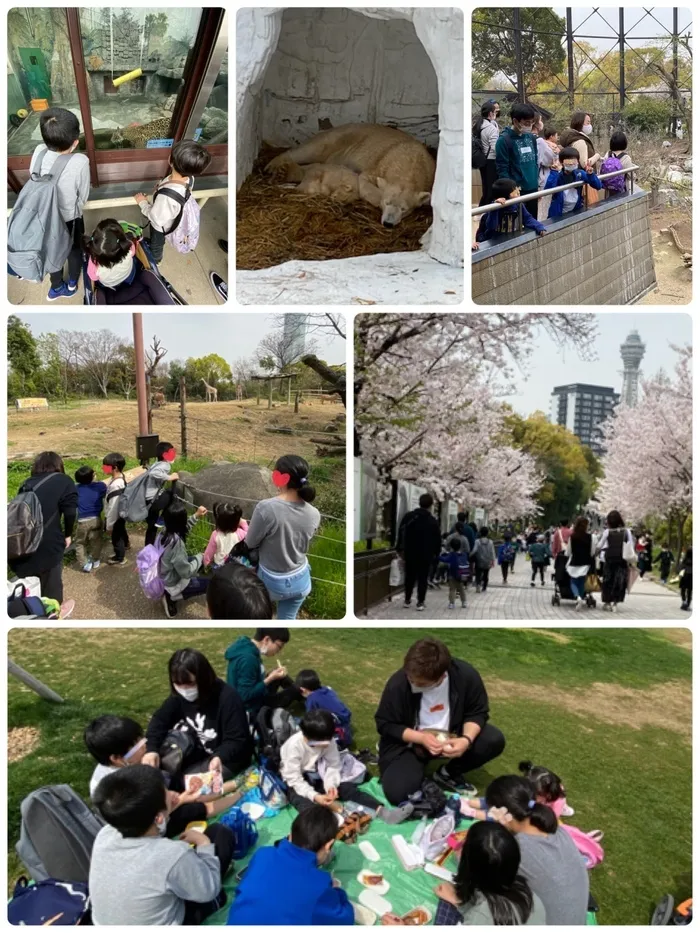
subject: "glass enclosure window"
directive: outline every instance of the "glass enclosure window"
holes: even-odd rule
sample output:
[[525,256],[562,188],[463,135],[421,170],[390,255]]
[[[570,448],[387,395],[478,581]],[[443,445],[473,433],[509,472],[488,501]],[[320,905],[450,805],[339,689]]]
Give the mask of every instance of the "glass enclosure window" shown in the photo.
[[[176,8],[154,8],[149,5],[145,8],[80,8],[80,21],[96,149],[152,148],[171,144],[170,126],[176,101],[184,86],[183,75],[188,55],[194,44],[202,11],[198,9]],[[122,76],[129,76],[127,81],[118,81]]]
[[39,125],[40,107],[61,106],[74,112],[81,119],[69,42],[66,16],[63,8],[40,8],[27,7],[10,9],[8,13],[8,62],[7,67],[8,89],[8,156],[30,155],[42,141]]
[[203,113],[198,124],[201,134],[195,132],[194,136],[203,144],[219,144],[228,142],[228,49],[225,54],[213,87],[205,105]]

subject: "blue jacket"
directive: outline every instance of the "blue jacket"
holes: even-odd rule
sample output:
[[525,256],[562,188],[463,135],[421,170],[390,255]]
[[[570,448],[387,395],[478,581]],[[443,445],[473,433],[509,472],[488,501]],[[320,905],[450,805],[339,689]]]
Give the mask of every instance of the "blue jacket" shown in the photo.
[[[500,209],[482,214],[476,236],[476,242],[482,242],[490,239],[499,233],[510,232],[509,227],[514,227],[518,209],[517,204],[509,208],[507,204]],[[525,203],[522,204],[523,227],[539,232],[546,229],[544,225],[531,215]]]
[[[602,183],[596,174],[587,172],[579,168],[570,173],[562,171],[558,172],[551,169],[545,185],[545,189],[555,187],[584,179],[588,185],[598,190],[602,189]],[[564,191],[552,195],[550,208],[548,214],[549,218],[561,217],[563,213],[564,199]],[[578,199],[573,212],[581,210],[583,206],[583,185],[577,189],[578,193]]]
[[96,518],[100,516],[102,511],[104,499],[107,492],[107,485],[103,482],[93,482],[89,484],[76,484],[78,493],[78,519]]
[[347,748],[352,742],[351,712],[331,687],[323,686],[309,694],[305,701],[306,712],[317,708],[327,710],[337,718],[339,727],[336,731],[340,747]]
[[[442,553],[439,559],[440,563],[446,564],[448,568],[448,577],[451,579],[458,580],[461,578],[460,571],[460,554],[464,552],[456,552],[451,550],[443,555]],[[468,563],[468,555],[466,559]]]
[[341,888],[333,888],[331,874],[318,868],[315,853],[302,849],[283,838],[276,846],[264,847],[255,853],[238,887],[228,915],[227,925],[273,926],[278,925],[312,926],[331,925],[354,925],[354,912],[346,893]]

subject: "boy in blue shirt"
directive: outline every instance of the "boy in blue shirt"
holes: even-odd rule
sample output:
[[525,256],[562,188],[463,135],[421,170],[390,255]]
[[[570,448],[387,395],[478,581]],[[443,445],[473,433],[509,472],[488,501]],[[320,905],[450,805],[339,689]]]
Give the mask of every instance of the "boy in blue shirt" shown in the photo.
[[322,686],[319,676],[316,671],[308,668],[299,672],[295,680],[295,684],[305,701],[305,708],[307,712],[316,709],[324,709],[331,713],[336,723],[335,737],[339,748],[344,749],[349,747],[352,743],[351,712],[341,700],[333,689],[327,686]]
[[[559,155],[559,161],[554,163],[544,186],[545,190],[551,188],[582,180],[596,190],[602,189],[602,183],[596,174],[586,171],[580,167],[580,155],[575,147],[567,147],[560,150]],[[553,218],[560,217],[564,214],[580,211],[583,207],[583,186],[554,194],[551,201],[548,217]]]
[[[489,212],[482,214],[476,236],[476,241],[481,242],[491,239],[497,234],[515,232],[518,213],[518,205],[508,205],[508,201],[519,196],[521,192],[515,181],[507,178],[498,178],[492,185],[492,203],[498,203],[502,205],[502,209]],[[522,221],[525,228],[535,230],[540,237],[546,233],[546,227],[529,212],[527,202],[520,205],[522,212]]]
[[288,925],[297,926],[354,925],[354,911],[346,893],[335,885],[329,872],[321,870],[321,866],[330,862],[338,828],[335,812],[315,803],[297,816],[292,825],[290,837],[279,841],[273,846],[264,847],[254,854],[239,884],[228,916],[227,925],[273,926]]
[[449,594],[448,609],[454,609],[456,596],[459,592],[462,608],[466,608],[466,591],[462,571],[466,572],[469,565],[469,556],[462,548],[462,535],[455,535],[449,542],[449,552],[440,556],[440,562],[448,567]]
[[84,572],[89,572],[99,567],[102,547],[103,531],[101,516],[104,499],[107,492],[107,485],[103,482],[94,482],[95,472],[90,466],[82,466],[75,473],[78,495],[78,519],[75,537],[75,551],[78,562]]

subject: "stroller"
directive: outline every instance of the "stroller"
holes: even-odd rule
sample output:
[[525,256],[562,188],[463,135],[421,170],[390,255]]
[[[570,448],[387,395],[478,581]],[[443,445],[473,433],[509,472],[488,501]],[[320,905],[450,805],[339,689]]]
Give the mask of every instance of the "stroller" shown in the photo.
[[[562,599],[567,600],[575,601],[576,597],[571,588],[569,575],[566,570],[567,558],[565,554],[561,553],[556,556],[553,576],[554,580],[554,593],[552,596],[552,605],[556,606],[560,605]],[[592,594],[588,593],[585,597],[585,605],[590,608],[595,608],[597,602],[595,598]]]
[[[154,277],[155,281],[151,281],[149,290],[158,296],[158,301],[152,303],[163,304],[184,305],[188,304],[159,271],[148,244],[143,238],[143,232],[141,226],[123,221],[119,221],[126,232],[133,235],[136,241],[136,250],[134,261],[137,267],[137,274],[144,273]],[[108,293],[114,295],[116,290],[106,289],[98,283],[91,280],[88,276],[88,256],[84,252],[82,269],[84,290],[84,305],[94,305],[117,304],[117,302],[107,301]]]

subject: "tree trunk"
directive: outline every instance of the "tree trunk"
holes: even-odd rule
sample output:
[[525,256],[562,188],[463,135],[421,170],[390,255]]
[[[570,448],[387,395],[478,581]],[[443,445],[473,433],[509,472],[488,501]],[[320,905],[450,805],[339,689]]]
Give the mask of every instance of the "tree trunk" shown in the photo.
[[302,357],[301,362],[319,375],[341,399],[343,406],[346,407],[346,377],[344,373],[336,373],[314,355],[309,355]]

